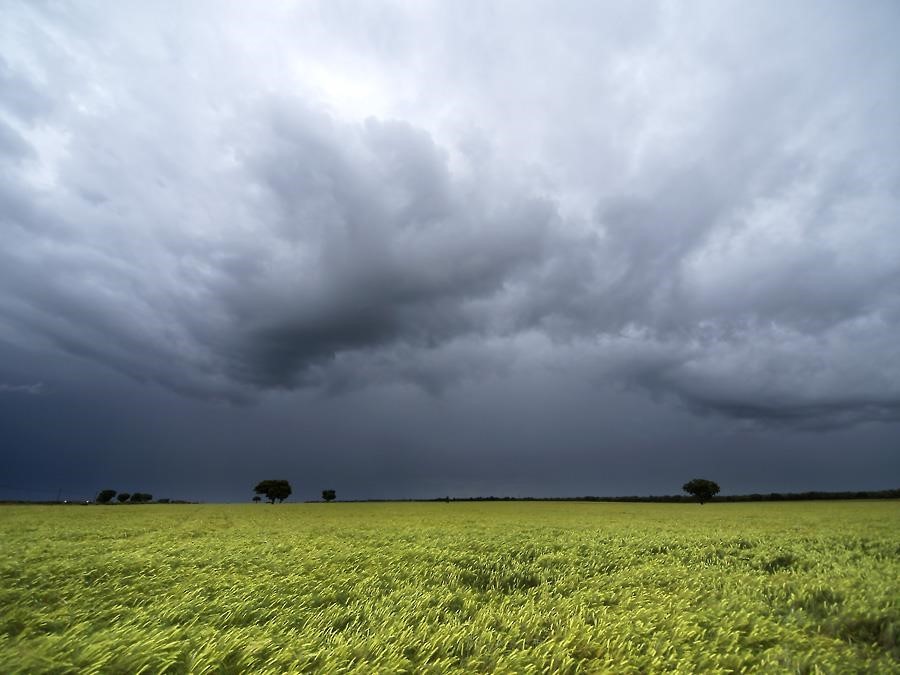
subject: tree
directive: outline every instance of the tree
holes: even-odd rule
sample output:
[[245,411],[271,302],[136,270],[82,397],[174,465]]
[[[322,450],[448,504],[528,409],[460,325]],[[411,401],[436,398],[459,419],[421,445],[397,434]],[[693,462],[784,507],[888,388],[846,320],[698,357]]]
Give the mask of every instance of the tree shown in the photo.
[[138,492],[132,494],[130,500],[133,503],[143,503],[147,502],[152,501],[152,495],[147,493],[142,493]]
[[263,480],[256,485],[254,489],[255,493],[263,495],[274,505],[276,499],[281,503],[292,493],[291,486],[287,480]]
[[261,499],[259,495],[255,495],[252,499],[253,502],[258,503],[262,500]]
[[130,493],[119,493],[116,498],[120,503],[124,503],[128,501],[131,496]]
[[333,501],[336,497],[336,491],[332,489],[322,490],[322,499],[328,502]]
[[95,501],[98,503],[106,504],[110,502],[116,495],[116,490],[108,489],[104,489],[99,492],[97,496]]
[[683,485],[683,490],[689,494],[697,498],[701,505],[706,501],[708,501],[721,490],[718,484],[710,480],[699,478],[695,478]]

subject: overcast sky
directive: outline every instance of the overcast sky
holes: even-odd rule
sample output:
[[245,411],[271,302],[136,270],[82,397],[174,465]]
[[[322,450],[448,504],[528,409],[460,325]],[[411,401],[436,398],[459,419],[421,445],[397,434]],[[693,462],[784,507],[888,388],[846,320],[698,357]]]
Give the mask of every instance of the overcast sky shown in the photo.
[[260,478],[289,478],[301,500],[333,487],[339,498],[676,493],[689,477],[712,477],[727,493],[900,487],[900,4],[895,1],[685,2],[14,2],[0,8],[0,498],[92,497],[101,487],[204,500],[244,500]]

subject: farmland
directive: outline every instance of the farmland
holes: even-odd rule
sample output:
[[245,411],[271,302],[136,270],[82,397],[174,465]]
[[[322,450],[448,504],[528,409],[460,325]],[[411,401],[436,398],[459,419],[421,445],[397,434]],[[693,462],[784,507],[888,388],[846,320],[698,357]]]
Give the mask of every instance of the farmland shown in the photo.
[[735,504],[478,503],[286,504],[282,505],[10,506],[0,508],[0,672],[210,672],[699,672],[900,673],[900,502],[739,503]]

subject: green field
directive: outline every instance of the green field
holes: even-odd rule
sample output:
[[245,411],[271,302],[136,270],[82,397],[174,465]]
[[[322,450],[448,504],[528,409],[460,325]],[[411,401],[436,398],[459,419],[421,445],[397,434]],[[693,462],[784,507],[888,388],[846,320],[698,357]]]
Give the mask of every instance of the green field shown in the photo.
[[749,672],[899,673],[900,662],[900,502],[855,502],[718,504],[518,503],[421,503],[264,505],[0,506],[0,672],[197,673],[372,672],[543,672],[682,673]]

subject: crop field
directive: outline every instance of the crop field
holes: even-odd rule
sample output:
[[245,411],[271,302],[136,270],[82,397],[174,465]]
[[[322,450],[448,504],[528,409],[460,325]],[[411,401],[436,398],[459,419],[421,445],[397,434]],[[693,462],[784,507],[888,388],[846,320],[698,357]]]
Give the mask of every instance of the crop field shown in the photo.
[[460,673],[484,672],[687,673],[899,673],[900,665],[900,502],[848,502],[679,504],[559,503],[554,502],[89,506],[0,506],[0,671],[4,673],[274,673],[299,672]]

